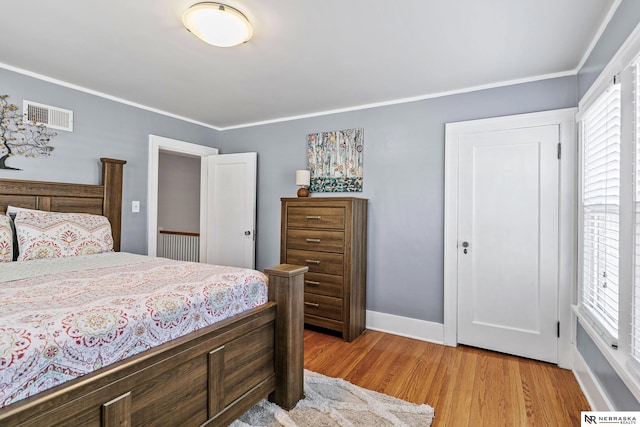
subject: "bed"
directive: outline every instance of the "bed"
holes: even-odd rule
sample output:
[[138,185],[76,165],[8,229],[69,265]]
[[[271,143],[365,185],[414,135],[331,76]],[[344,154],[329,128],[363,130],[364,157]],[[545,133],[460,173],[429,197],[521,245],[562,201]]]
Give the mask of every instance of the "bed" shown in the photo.
[[[260,400],[266,397],[286,409],[292,409],[303,395],[303,277],[306,267],[283,264],[263,272],[268,278],[268,287],[264,292],[250,284],[247,294],[260,303],[246,307],[239,314],[231,313],[225,319],[204,327],[196,325],[193,330],[160,344],[146,347],[120,361],[105,363],[90,359],[97,369],[27,397],[13,391],[16,397],[0,409],[0,425],[134,426],[138,425],[223,426],[229,424]],[[102,185],[93,185],[0,179],[0,213],[9,206],[53,212],[72,212],[106,216],[111,226],[114,251],[120,250],[123,161],[102,158]],[[99,268],[86,271],[56,263],[60,270],[55,275],[66,287],[81,275],[89,276],[95,281],[122,287],[119,277],[134,280],[135,274],[128,270],[131,264],[140,263],[160,277],[167,268],[176,271],[185,268],[184,263],[154,259],[142,259],[134,255],[102,254],[89,256]],[[41,277],[34,273],[33,278],[9,280],[12,272],[21,267],[4,268],[0,263],[0,283],[4,282],[5,288],[23,286],[22,280],[36,280],[27,286],[42,286],[42,292],[64,294],[38,282]],[[185,273],[191,288],[194,282],[189,274],[204,275],[205,265],[193,264],[197,272]],[[238,271],[223,267],[222,274],[237,278]],[[45,265],[52,260],[45,260],[42,269],[47,270],[49,278],[55,277],[51,268]],[[96,278],[95,273],[101,269],[109,275]],[[20,300],[16,300],[14,314],[19,315]],[[125,261],[102,260],[124,257],[133,259]],[[23,266],[30,262],[36,267],[39,260],[22,262]],[[3,265],[18,266],[20,261]]]

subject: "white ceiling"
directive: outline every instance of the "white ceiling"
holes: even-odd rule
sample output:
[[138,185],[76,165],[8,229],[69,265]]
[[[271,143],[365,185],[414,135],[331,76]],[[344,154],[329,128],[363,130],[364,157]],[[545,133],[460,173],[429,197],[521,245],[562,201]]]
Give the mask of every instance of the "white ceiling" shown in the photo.
[[197,0],[3,0],[0,30],[0,67],[17,69],[215,127],[222,128],[401,100],[426,98],[440,94],[575,73],[618,0],[230,0],[225,3],[244,12],[254,26],[254,37],[246,44],[232,48],[215,48],[200,41],[182,27],[181,13]]

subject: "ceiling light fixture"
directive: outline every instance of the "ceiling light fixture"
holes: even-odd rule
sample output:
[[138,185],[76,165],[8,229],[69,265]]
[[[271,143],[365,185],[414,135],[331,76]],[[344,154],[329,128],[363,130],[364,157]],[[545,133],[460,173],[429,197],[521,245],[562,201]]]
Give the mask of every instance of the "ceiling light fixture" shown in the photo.
[[205,42],[218,47],[231,47],[248,41],[253,36],[253,29],[246,16],[236,9],[223,4],[210,2],[204,2],[195,4],[185,11],[182,18],[184,26],[192,33]]

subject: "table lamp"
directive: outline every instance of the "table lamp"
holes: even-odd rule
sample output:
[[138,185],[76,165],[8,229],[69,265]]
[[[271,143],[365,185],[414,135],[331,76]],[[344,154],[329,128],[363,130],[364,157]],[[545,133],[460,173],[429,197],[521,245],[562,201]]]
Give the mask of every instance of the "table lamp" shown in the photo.
[[297,197],[309,197],[309,191],[308,189],[310,185],[310,170],[296,170],[296,185],[300,187],[297,193]]

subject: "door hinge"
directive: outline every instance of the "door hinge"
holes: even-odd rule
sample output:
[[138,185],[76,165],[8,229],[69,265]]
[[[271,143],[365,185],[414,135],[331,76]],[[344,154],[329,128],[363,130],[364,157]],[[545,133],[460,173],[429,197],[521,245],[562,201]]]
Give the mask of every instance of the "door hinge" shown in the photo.
[[560,323],[558,320],[557,325],[557,336],[559,339],[560,335]]
[[557,146],[557,158],[560,159],[561,159],[561,143],[558,143]]

